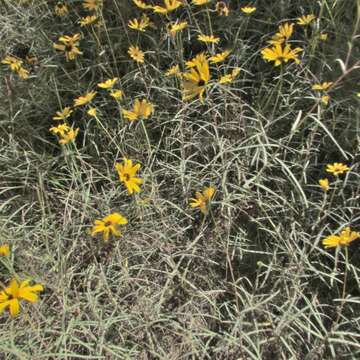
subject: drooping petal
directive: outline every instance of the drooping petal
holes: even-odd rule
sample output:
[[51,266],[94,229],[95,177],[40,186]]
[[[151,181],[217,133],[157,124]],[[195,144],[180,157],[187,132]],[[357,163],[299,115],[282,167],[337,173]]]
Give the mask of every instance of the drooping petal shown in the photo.
[[13,317],[19,314],[20,310],[20,304],[18,300],[19,299],[11,299],[13,300],[9,300],[10,311],[10,315]]

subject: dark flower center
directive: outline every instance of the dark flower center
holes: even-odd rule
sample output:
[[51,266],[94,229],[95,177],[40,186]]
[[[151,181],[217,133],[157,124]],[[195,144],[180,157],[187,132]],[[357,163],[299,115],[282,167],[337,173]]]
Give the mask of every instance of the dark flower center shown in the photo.
[[129,181],[131,177],[130,176],[130,175],[126,173],[123,175],[125,179],[125,181]]
[[67,52],[71,52],[73,49],[73,45],[72,44],[69,44],[65,45],[65,51]]
[[108,227],[112,225],[112,222],[110,221],[106,221],[108,222],[105,222],[104,226]]
[[198,81],[198,86],[204,86],[205,85],[205,81],[202,79]]

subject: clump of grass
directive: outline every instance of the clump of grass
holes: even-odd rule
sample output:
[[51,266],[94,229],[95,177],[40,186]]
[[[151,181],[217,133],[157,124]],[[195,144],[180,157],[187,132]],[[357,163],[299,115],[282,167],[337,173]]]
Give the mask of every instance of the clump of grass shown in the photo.
[[[2,326],[0,348],[4,359],[64,358],[119,359],[335,359],[356,358],[359,353],[359,304],[358,207],[359,105],[358,88],[360,8],[356,1],[230,2],[177,0],[163,1],[8,1],[2,2],[1,26],[0,171],[0,252],[1,280],[0,305]],[[19,284],[25,279],[33,280],[38,293],[30,305],[25,295],[8,286],[12,278]],[[20,304],[20,314],[8,313],[4,303],[15,298]]]

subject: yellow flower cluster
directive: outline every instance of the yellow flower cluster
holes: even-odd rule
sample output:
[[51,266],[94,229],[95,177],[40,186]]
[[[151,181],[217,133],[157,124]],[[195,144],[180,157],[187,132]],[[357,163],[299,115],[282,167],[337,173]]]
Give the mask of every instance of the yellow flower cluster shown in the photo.
[[[326,171],[327,172],[337,177],[342,174],[350,170],[350,168],[346,165],[342,163],[338,163],[336,162],[332,164],[327,164]],[[322,189],[326,192],[330,189],[330,184],[328,178],[324,178],[319,180],[319,184]]]
[[273,61],[275,66],[278,66],[291,60],[298,64],[300,63],[298,56],[299,53],[303,51],[302,48],[298,47],[294,49],[292,49],[290,44],[286,42],[290,39],[293,32],[294,23],[286,23],[279,26],[278,31],[268,42],[273,46],[263,49],[261,52],[263,59],[269,62]]
[[29,76],[29,71],[24,68],[23,66],[23,62],[22,60],[18,58],[13,56],[7,55],[1,62],[1,63],[9,66],[11,71],[12,71],[17,74],[20,78],[25,79],[27,79]]

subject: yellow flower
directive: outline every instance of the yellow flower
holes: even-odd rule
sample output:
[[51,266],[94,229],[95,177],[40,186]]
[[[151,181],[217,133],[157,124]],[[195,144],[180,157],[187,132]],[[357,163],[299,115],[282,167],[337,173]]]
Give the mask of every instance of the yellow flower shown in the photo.
[[215,188],[213,187],[205,187],[202,193],[198,192],[195,193],[195,198],[191,198],[190,201],[190,205],[192,208],[199,207],[202,213],[207,214],[208,212],[208,206],[215,192]]
[[278,66],[284,62],[285,63],[286,63],[290,60],[294,60],[297,64],[301,62],[300,61],[297,56],[299,56],[297,54],[303,50],[300,48],[291,49],[291,48],[290,44],[286,44],[284,48],[282,48],[282,45],[278,43],[275,43],[273,47],[263,49],[261,52],[263,59],[267,61],[273,61],[276,63],[273,65]]
[[123,92],[120,90],[113,90],[109,93],[111,94],[109,95],[116,99],[121,99],[123,96]]
[[138,7],[144,10],[148,9],[152,9],[153,8],[152,5],[149,5],[144,2],[145,1],[139,0],[133,0],[134,4]]
[[319,184],[321,187],[325,192],[329,190],[329,180],[326,178],[322,179],[320,179],[319,182]]
[[29,287],[30,280],[21,281],[20,286],[14,278],[10,283],[10,285],[0,292],[0,314],[9,306],[10,315],[13,317],[19,314],[20,310],[20,299],[25,300],[30,302],[34,302],[38,301],[38,295],[35,293],[43,291],[43,285],[37,284]]
[[140,63],[143,63],[144,61],[144,52],[140,50],[138,46],[130,46],[128,50],[128,53],[132,59]]
[[322,90],[326,91],[327,90],[332,86],[333,82],[324,82],[321,84],[322,83],[315,84],[312,86],[312,90],[322,91]]
[[15,72],[22,66],[23,61],[13,56],[11,56],[7,55],[1,62],[3,64],[9,65],[10,69]]
[[237,76],[240,73],[241,69],[237,67],[233,69],[231,74],[229,74],[222,76],[219,80],[219,84],[223,84],[232,82]]
[[175,23],[169,25],[168,30],[169,28],[169,34],[170,32],[171,36],[175,36],[177,32],[182,30],[186,28],[188,24],[186,21],[180,22],[176,21]]
[[71,36],[67,36],[67,35],[59,37],[58,41],[62,43],[63,44],[58,44],[54,43],[53,46],[55,49],[66,52],[65,53],[66,61],[73,60],[79,55],[83,55],[82,54],[78,47],[79,46],[80,34],[78,33]]
[[122,109],[123,116],[130,121],[134,121],[140,118],[146,119],[150,117],[154,110],[153,104],[145,99],[139,101],[139,99],[135,99],[133,109],[132,111],[127,111],[129,110]]
[[131,20],[129,20],[128,27],[139,31],[144,32],[147,27],[151,24],[149,17],[145,14],[143,14],[141,18],[139,20],[135,18]]
[[294,23],[286,23],[284,24],[279,26],[278,30],[279,30],[271,39],[271,40],[267,42],[271,44],[275,44],[277,43],[281,44],[288,40],[291,36],[293,32]]
[[60,36],[58,40],[59,41],[65,44],[72,43],[76,43],[80,40],[81,36],[79,33],[77,33],[73,35],[68,35]]
[[175,76],[180,77],[181,75],[181,74],[180,70],[179,65],[175,65],[170,68],[169,68],[165,74],[165,76]]
[[225,50],[224,52],[218,53],[210,57],[209,60],[214,63],[217,63],[222,62],[228,57],[231,52],[231,50]]
[[114,78],[106,80],[106,81],[100,83],[99,82],[97,86],[104,89],[112,89],[116,82],[117,82],[118,78],[116,77],[114,77]]
[[91,235],[94,236],[98,233],[103,233],[103,240],[108,242],[110,234],[114,234],[112,235],[119,237],[122,235],[118,228],[121,225],[126,225],[129,221],[123,216],[119,213],[115,212],[105,217],[101,220],[95,220],[93,227],[91,231]]
[[328,34],[326,33],[321,33],[319,37],[320,40],[322,41],[326,41],[328,38]]
[[301,17],[297,18],[297,24],[300,25],[304,26],[310,24],[316,17],[315,15],[311,14],[307,15],[305,15]]
[[191,68],[195,67],[198,62],[201,61],[205,61],[207,58],[205,53],[199,53],[192,59],[186,62],[185,64],[187,68]]
[[63,2],[59,1],[55,6],[54,10],[56,15],[61,17],[66,15],[68,13],[68,9],[66,4]]
[[353,241],[359,238],[360,237],[360,233],[359,232],[355,232],[350,230],[350,226],[345,228],[340,233],[340,235],[331,235],[325,238],[322,242],[325,248],[330,248],[340,246],[347,246]]
[[228,6],[227,5],[224,1],[219,1],[216,3],[216,7],[215,10],[218,14],[220,16],[228,16],[230,11]]
[[198,40],[207,43],[218,43],[220,40],[220,38],[213,35],[209,35],[200,34],[197,38]]
[[27,79],[29,76],[29,71],[25,69],[22,67],[20,67],[18,71],[17,72],[17,73],[20,78]]
[[346,165],[342,163],[338,163],[336,162],[332,164],[328,164],[326,170],[327,172],[331,173],[336,176],[340,174],[342,174],[351,169]]
[[52,117],[53,120],[64,120],[70,117],[70,116],[73,111],[70,107],[66,107],[61,111],[57,111],[55,116]]
[[183,5],[182,1],[178,0],[163,0],[164,2],[164,6],[166,7],[157,6],[153,6],[153,11],[156,13],[166,14],[173,11],[179,7]]
[[9,256],[10,252],[10,248],[8,244],[4,244],[0,246],[0,256],[5,256],[5,257]]
[[93,23],[98,19],[96,15],[92,15],[90,16],[82,17],[79,21],[80,26],[83,27],[89,25]]
[[52,127],[49,129],[52,133],[57,135],[60,137],[59,142],[60,145],[64,145],[72,141],[76,138],[77,135],[79,130],[78,128],[74,130],[73,128],[68,125],[64,123],[65,124],[61,124],[56,127]]
[[201,5],[203,5],[208,3],[212,0],[192,0],[192,4],[200,6]]
[[246,14],[250,14],[256,11],[256,7],[243,7],[242,6],[241,11]]
[[97,92],[93,91],[89,92],[88,92],[83,96],[79,96],[78,98],[74,99],[74,106],[81,106],[86,104],[92,101],[95,96]]
[[22,66],[23,61],[13,56],[11,56],[7,55],[1,62],[2,64],[9,65],[11,71],[12,71],[18,74],[18,76],[24,79],[28,78],[29,74],[28,70],[27,70],[24,68]]
[[87,114],[93,117],[96,117],[97,113],[97,109],[95,107],[91,107],[87,110]]
[[129,193],[129,194],[133,194],[135,192],[140,192],[140,187],[139,187],[143,182],[143,180],[139,178],[135,177],[136,174],[139,170],[141,166],[140,164],[133,165],[133,163],[131,159],[124,158],[123,163],[116,163],[115,167],[117,171],[119,176],[119,180],[124,183]]
[[90,10],[98,10],[103,5],[103,1],[101,0],[84,0],[83,5],[84,8]]
[[210,75],[208,62],[205,55],[202,53],[196,56],[192,61],[194,65],[189,72],[183,74],[182,91],[182,97],[183,101],[187,101],[192,99],[197,96],[199,96],[200,101],[203,102],[203,96],[206,86],[210,79]]
[[326,105],[329,103],[330,96],[326,95],[322,95],[320,99],[323,104]]

